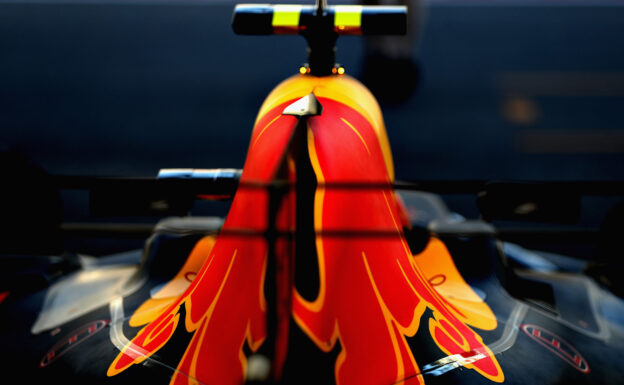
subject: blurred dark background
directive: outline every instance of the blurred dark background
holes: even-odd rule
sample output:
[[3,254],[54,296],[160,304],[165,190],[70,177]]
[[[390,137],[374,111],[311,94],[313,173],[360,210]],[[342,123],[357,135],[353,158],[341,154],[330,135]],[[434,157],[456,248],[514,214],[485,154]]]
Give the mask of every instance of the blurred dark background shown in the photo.
[[[304,39],[294,36],[245,37],[233,35],[230,24],[234,1],[183,0],[0,1],[0,143],[4,150],[15,150],[54,175],[155,176],[160,168],[183,167],[205,168],[242,167],[256,113],[269,91],[306,61]],[[533,180],[624,180],[624,1],[586,1],[436,0],[422,3],[423,15],[411,56],[420,72],[420,82],[414,93],[402,103],[382,103],[398,180],[457,180],[476,179]],[[337,57],[351,76],[361,77],[365,63],[365,45],[362,37],[339,38]],[[583,214],[589,224],[599,225],[606,213],[591,207],[609,208],[617,199],[590,201]],[[451,206],[466,216],[477,216],[473,197],[451,200]],[[400,74],[388,67],[378,75],[400,85]],[[66,215],[81,216],[65,208]]]

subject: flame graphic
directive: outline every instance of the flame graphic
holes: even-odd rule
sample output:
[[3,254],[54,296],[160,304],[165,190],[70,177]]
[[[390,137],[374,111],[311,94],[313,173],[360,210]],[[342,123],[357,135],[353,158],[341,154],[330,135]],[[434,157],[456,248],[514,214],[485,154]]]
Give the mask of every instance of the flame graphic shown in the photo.
[[[442,243],[434,239],[422,255],[414,258],[401,234],[398,206],[390,190],[344,190],[319,187],[315,199],[315,227],[324,230],[378,231],[383,233],[393,229],[397,236],[365,238],[317,237],[316,244],[319,262],[320,291],[316,300],[309,302],[296,293],[292,313],[297,323],[321,350],[330,351],[339,339],[342,349],[335,366],[335,377],[338,384],[391,384],[412,377],[412,381],[423,382],[417,365],[405,338],[415,335],[425,308],[432,309],[433,318],[429,320],[428,328],[437,345],[447,354],[483,353],[485,358],[466,365],[492,380],[503,381],[503,374],[495,358],[479,337],[465,322],[488,328],[495,327],[496,321],[488,307],[477,298],[477,305],[462,306],[473,312],[460,311],[461,298],[454,305],[438,293],[431,285],[417,261],[421,258],[427,261],[443,258],[445,265],[427,266],[430,271],[456,272]],[[311,119],[308,143],[313,168],[320,185],[349,181],[377,183],[388,183],[389,179],[374,132],[368,121],[349,107],[329,99],[320,99],[324,108],[322,116]],[[343,121],[343,125],[338,124],[326,129],[330,121]],[[461,284],[458,273],[452,281]],[[472,292],[464,281],[462,289]],[[331,167],[337,164],[349,165],[349,167]],[[345,143],[352,147],[344,151]],[[376,368],[368,371],[361,368]]]
[[[320,284],[319,294],[314,301],[305,300],[294,287],[286,296],[292,298],[292,318],[321,351],[329,352],[340,342],[341,350],[335,364],[335,379],[338,384],[390,384],[400,382],[425,383],[406,340],[418,331],[423,313],[429,308],[433,315],[426,326],[438,347],[448,355],[478,353],[480,359],[462,363],[492,381],[503,382],[504,375],[494,355],[469,325],[485,329],[496,328],[496,320],[488,306],[475,295],[458,273],[447,250],[439,240],[433,239],[423,253],[413,257],[400,231],[400,209],[392,191],[385,189],[347,189],[325,188],[323,184],[353,182],[389,183],[392,177],[377,133],[368,120],[353,108],[329,98],[319,97],[324,113],[308,119],[307,142],[310,161],[319,185],[314,196],[314,223],[316,231],[379,231],[390,236],[378,237],[354,237],[316,236]],[[246,370],[245,344],[255,353],[266,339],[266,305],[264,290],[268,248],[266,240],[260,237],[227,234],[217,239],[216,243],[200,242],[189,259],[205,260],[196,278],[181,295],[144,304],[132,318],[134,326],[146,324],[110,365],[108,376],[115,375],[151,356],[168,342],[180,322],[180,307],[185,306],[186,316],[181,322],[193,336],[170,384],[206,383],[215,384],[238,384],[244,381]],[[288,100],[262,114],[256,123],[241,181],[267,183],[273,180],[297,122],[295,117],[280,114],[294,100]],[[229,230],[266,231],[269,198],[266,190],[243,188],[237,193],[223,228],[225,234]],[[294,192],[282,200],[276,219],[278,229],[289,230],[294,222]],[[285,260],[292,246],[278,241],[275,248],[277,260]],[[289,177],[293,179],[293,162],[289,160]],[[433,279],[442,274],[445,280],[440,283]],[[276,361],[285,360],[276,349]]]
[[[211,384],[240,384],[245,377],[246,361],[242,348],[245,343],[253,351],[257,351],[266,337],[266,302],[264,296],[264,282],[267,260],[267,244],[263,237],[236,235],[236,230],[262,232],[266,230],[267,218],[268,193],[263,189],[240,189],[236,195],[222,231],[233,230],[226,236],[220,236],[214,246],[200,243],[192,252],[191,259],[206,259],[193,281],[183,294],[173,300],[165,298],[163,302],[169,305],[154,316],[163,305],[156,302],[142,306],[131,319],[134,325],[149,322],[131,341],[116,358],[108,369],[108,376],[114,376],[132,365],[140,363],[163,347],[171,338],[180,321],[180,307],[185,306],[186,316],[182,321],[187,331],[194,334],[170,384],[196,383],[195,379]],[[260,139],[266,143],[262,146],[251,146],[240,183],[270,182],[281,159],[282,149],[286,148],[292,130],[296,123],[296,117],[282,116],[278,119],[262,119],[257,126],[261,130],[273,126],[265,133],[258,131],[255,143]],[[287,207],[280,210],[278,222],[287,222],[289,218]],[[267,115],[279,117],[284,106]]]

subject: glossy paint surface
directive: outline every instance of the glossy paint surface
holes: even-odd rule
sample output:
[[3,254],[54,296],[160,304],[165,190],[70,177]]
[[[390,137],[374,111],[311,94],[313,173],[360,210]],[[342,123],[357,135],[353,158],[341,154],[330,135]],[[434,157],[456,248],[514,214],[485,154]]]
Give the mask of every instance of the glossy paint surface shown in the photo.
[[[390,188],[334,188],[331,184],[368,183],[376,186],[391,183],[393,179],[393,166],[382,117],[375,99],[360,83],[346,76],[319,78],[299,74],[280,84],[266,99],[257,118],[239,188],[220,236],[215,240],[208,238],[198,243],[185,265],[172,281],[137,310],[129,322],[134,326],[146,325],[114,360],[108,371],[109,377],[143,361],[168,343],[176,329],[182,326],[193,335],[170,384],[203,383],[236,384],[244,381],[247,370],[247,351],[256,352],[267,338],[265,284],[269,244],[261,234],[269,228],[269,194],[266,188],[253,187],[272,183],[286,167],[286,178],[296,182],[298,173],[290,148],[290,142],[298,122],[297,117],[282,115],[284,108],[312,92],[323,106],[323,114],[305,119],[305,144],[315,179],[309,184],[315,186],[313,214],[319,283],[315,300],[306,300],[292,284],[292,293],[281,296],[290,300],[290,314],[278,313],[287,322],[291,316],[296,324],[321,351],[330,352],[339,342],[340,351],[334,364],[335,382],[341,384],[425,383],[407,340],[424,327],[444,355],[458,355],[460,364],[496,382],[503,382],[504,375],[495,357],[472,327],[491,330],[497,327],[496,319],[489,308],[462,279],[443,243],[433,237],[423,253],[413,256],[402,233],[403,213]],[[280,202],[274,222],[279,231],[296,231],[296,192],[290,191]],[[289,243],[278,240],[273,251],[278,262],[288,260],[293,249]],[[192,282],[184,289],[183,280],[203,262]],[[286,352],[277,348],[275,360],[283,363]],[[346,232],[355,235],[348,237],[325,235]],[[428,308],[432,317],[422,318]],[[179,314],[183,305],[185,317]]]

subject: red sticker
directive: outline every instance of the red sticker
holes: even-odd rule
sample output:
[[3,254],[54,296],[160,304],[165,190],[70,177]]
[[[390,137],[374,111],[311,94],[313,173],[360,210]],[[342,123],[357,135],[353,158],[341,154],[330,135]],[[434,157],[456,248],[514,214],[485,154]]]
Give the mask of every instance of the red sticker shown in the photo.
[[538,326],[530,324],[522,324],[520,326],[524,333],[540,344],[554,353],[576,369],[586,374],[590,373],[590,368],[587,362],[579,352],[570,344],[555,334]]
[[3,292],[0,292],[0,303],[1,303],[9,296],[9,292],[7,291]]
[[90,337],[96,334],[104,328],[109,322],[108,320],[97,320],[86,325],[70,333],[64,338],[52,347],[40,361],[40,367],[42,368],[49,365],[61,356]]

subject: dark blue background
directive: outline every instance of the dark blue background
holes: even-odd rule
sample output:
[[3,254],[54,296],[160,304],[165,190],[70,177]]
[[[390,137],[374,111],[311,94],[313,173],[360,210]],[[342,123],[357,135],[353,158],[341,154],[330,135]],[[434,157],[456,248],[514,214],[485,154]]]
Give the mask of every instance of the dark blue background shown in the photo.
[[[230,24],[233,2],[92,2],[62,3],[44,1],[29,3],[0,2],[0,143],[23,152],[54,174],[150,176],[163,167],[242,167],[256,112],[268,92],[284,78],[294,73],[305,58],[305,42],[297,36],[242,37],[233,35]],[[393,153],[398,179],[620,179],[624,177],[624,3],[498,2],[465,3],[450,1],[427,4],[421,43],[412,56],[420,62],[423,76],[420,88],[404,105],[383,107]],[[354,77],[361,74],[364,48],[362,38],[346,37],[339,40],[338,59]]]

